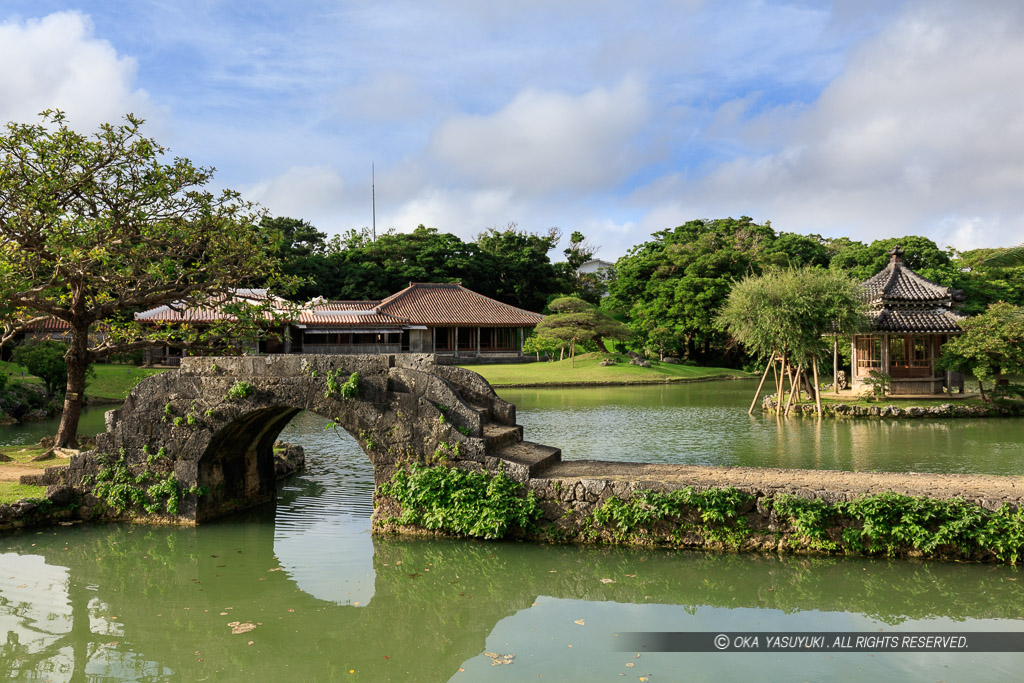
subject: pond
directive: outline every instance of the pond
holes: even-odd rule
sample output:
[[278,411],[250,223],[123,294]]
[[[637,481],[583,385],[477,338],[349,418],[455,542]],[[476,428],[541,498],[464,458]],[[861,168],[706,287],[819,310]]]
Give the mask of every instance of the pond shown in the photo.
[[[283,437],[306,447],[310,470],[280,485],[277,504],[194,529],[77,525],[0,536],[0,670],[15,680],[368,680],[372,681],[585,680],[818,680],[829,678],[892,680],[1013,680],[1024,663],[1022,653],[811,653],[759,654],[622,652],[617,640],[630,631],[847,631],[870,634],[904,631],[983,632],[1024,630],[1024,599],[1020,595],[1021,572],[1015,567],[853,558],[791,557],[370,537],[372,474],[366,458],[348,435],[324,429],[326,420],[301,413]],[[606,417],[585,417],[591,425],[619,424],[622,436],[605,436],[602,457],[634,451],[651,425],[671,425],[672,393],[660,387],[626,391],[621,402],[605,396]],[[529,438],[562,446],[570,457],[593,456],[576,438],[592,438],[567,422],[560,439],[535,434],[558,403],[573,409],[573,420],[600,409],[600,395],[564,391],[538,394],[531,390],[514,395]],[[721,385],[703,386],[680,420],[706,425],[708,436],[746,419],[745,405],[732,423],[698,413],[723,409],[712,395]],[[716,450],[748,444],[753,459],[760,437],[720,436],[714,449],[699,438],[679,448],[686,458],[714,458]],[[646,447],[649,458],[669,457],[666,447]]]
[[564,460],[587,459],[725,466],[782,467],[863,471],[1011,474],[1024,474],[1024,418],[929,419],[819,418],[811,416],[782,417],[746,413],[757,384],[753,381],[728,381],[654,386],[532,389],[501,389],[500,396],[515,404],[527,440],[562,448]]

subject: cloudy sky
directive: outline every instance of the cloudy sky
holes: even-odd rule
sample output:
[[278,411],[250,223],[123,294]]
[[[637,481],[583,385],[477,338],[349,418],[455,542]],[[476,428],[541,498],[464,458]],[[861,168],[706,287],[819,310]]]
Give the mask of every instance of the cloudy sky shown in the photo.
[[146,117],[148,133],[177,154],[216,168],[217,185],[238,189],[276,214],[304,218],[329,233],[370,225],[370,164],[376,167],[377,228],[410,231],[420,222],[470,239],[486,227],[516,223],[525,230],[580,229],[612,260],[656,231],[693,219],[747,215],[781,230],[861,239],[916,234],[962,249],[1024,242],[1024,4],[1016,0],[775,2],[550,0],[386,2],[380,1],[152,0],[116,1],[0,0],[0,121],[32,121],[43,108],[61,107],[80,131],[131,112]]

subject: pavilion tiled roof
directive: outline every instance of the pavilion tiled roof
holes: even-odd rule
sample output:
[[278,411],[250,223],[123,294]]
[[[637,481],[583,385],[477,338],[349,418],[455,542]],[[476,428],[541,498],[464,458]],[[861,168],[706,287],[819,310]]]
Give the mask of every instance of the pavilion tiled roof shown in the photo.
[[902,262],[903,251],[897,246],[890,253],[890,261],[884,269],[861,284],[862,295],[868,307],[867,315],[871,330],[877,331],[903,333],[958,333],[962,331],[958,324],[967,317],[953,309],[956,301],[962,300],[962,292],[938,284],[920,276]]
[[415,324],[439,326],[461,326],[528,327],[537,325],[544,318],[541,314],[530,312],[495,300],[472,291],[459,284],[449,283],[411,283],[409,287],[383,300],[377,309],[380,313],[404,318]]
[[933,282],[917,274],[902,262],[902,251],[897,247],[891,253],[891,259],[885,268],[861,284],[862,290],[869,305],[890,302],[917,303],[933,303],[953,300],[953,289]]
[[928,309],[913,308],[907,309],[885,307],[875,311],[869,312],[868,317],[873,330],[881,331],[907,333],[958,333],[962,331],[958,324],[967,316],[946,308],[940,307]]

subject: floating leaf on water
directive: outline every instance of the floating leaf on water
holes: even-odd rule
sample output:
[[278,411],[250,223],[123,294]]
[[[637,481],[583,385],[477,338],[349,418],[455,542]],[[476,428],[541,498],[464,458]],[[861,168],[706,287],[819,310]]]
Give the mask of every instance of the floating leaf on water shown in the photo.
[[584,619],[579,619],[574,621],[575,624],[581,625],[581,626],[585,624]]
[[260,624],[254,624],[250,622],[239,622],[235,621],[227,624],[231,629],[232,634],[242,634],[253,630]]
[[610,584],[615,583],[615,580],[608,578],[604,578],[600,579],[600,582],[604,584]]

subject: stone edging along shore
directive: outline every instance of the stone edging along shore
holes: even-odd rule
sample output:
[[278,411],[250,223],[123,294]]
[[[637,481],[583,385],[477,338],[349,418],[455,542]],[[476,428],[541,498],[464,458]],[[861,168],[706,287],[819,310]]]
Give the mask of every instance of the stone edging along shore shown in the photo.
[[[557,464],[521,485],[520,492],[532,504],[533,523],[510,528],[505,536],[539,542],[613,544],[741,551],[875,555],[1016,563],[1024,558],[1024,477],[950,474],[855,472],[738,467],[728,468],[591,461],[571,461]],[[397,525],[394,513],[403,510],[398,500],[381,499],[375,517],[375,530],[417,534],[472,535],[428,524]],[[421,519],[446,517],[435,509]]]
[[[904,407],[892,404],[884,404],[868,406],[839,403],[822,403],[823,416],[836,417],[924,418],[944,418],[1011,417],[1024,416],[1024,404],[1001,404],[991,403],[980,405],[970,405],[947,403],[935,406],[915,406],[911,405]],[[816,415],[816,405],[812,402],[792,406],[792,413]],[[762,402],[762,411],[773,414],[777,412],[775,396],[768,395]]]
[[730,375],[726,376],[700,377],[695,378],[675,377],[668,377],[661,379],[655,379],[631,381],[603,381],[591,382],[587,381],[573,382],[514,383],[490,383],[493,388],[497,389],[544,388],[580,388],[626,386],[656,386],[672,384],[703,383],[717,381],[748,380],[752,377]]

